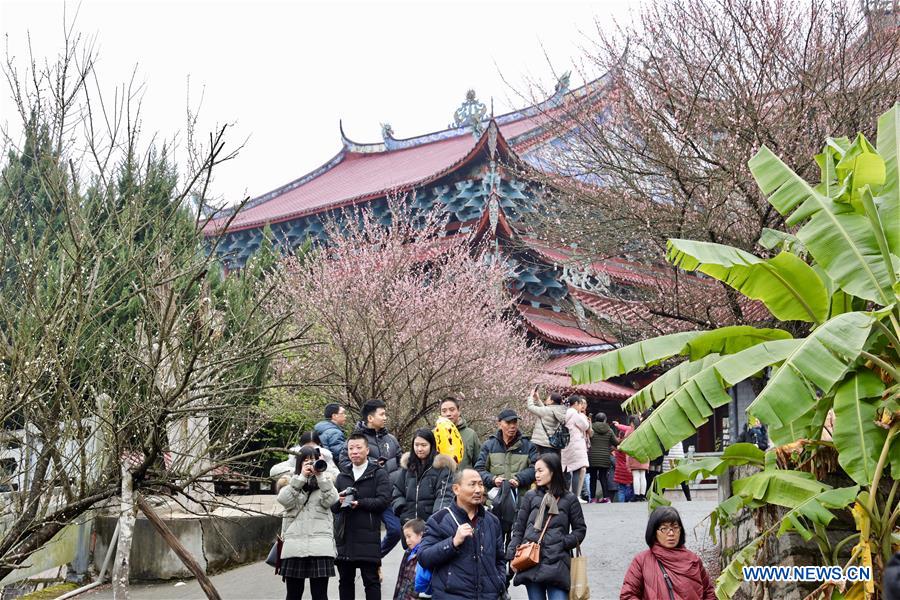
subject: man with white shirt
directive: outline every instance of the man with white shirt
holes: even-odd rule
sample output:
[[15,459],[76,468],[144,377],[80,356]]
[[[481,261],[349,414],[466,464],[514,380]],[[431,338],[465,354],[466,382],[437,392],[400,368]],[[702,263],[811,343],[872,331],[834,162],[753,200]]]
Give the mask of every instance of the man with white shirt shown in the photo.
[[[375,463],[368,460],[369,452],[368,442],[365,435],[353,434],[347,442],[347,453],[351,466],[338,475],[335,485],[339,493],[339,500],[331,507],[335,515],[335,540],[337,544],[336,564],[339,575],[339,596],[341,600],[350,600],[354,598],[356,570],[360,570],[367,600],[380,600],[381,589],[378,571],[381,561],[381,515],[391,501],[391,484],[386,471]],[[348,488],[354,488],[353,499],[349,498]]]

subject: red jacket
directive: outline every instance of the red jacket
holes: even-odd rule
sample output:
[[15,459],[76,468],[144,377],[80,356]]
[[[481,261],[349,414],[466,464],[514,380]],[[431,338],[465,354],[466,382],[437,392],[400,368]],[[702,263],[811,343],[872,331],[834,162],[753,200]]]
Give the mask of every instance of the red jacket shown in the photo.
[[632,484],[633,480],[633,477],[627,463],[628,455],[619,450],[614,450],[615,460],[614,481],[619,484]]
[[620,600],[669,600],[670,596],[657,559],[663,564],[672,583],[675,600],[716,600],[714,588],[700,558],[695,554],[685,548],[667,549],[656,543],[652,548],[638,554],[633,560],[626,573],[620,593]]
[[[631,485],[633,481],[631,471],[628,465],[628,455],[617,449],[613,451],[615,458],[614,481],[619,484],[626,484]],[[615,426],[623,436],[622,440],[634,431],[634,427],[617,424]]]

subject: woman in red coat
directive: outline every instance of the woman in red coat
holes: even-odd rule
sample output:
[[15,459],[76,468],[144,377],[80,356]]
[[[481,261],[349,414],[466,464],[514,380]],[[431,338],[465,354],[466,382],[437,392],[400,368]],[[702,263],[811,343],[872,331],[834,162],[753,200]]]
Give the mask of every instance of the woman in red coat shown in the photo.
[[625,576],[619,600],[716,600],[715,592],[700,558],[684,547],[685,531],[679,514],[673,507],[666,506],[655,509],[650,515],[645,535],[649,549],[642,552],[634,558]]

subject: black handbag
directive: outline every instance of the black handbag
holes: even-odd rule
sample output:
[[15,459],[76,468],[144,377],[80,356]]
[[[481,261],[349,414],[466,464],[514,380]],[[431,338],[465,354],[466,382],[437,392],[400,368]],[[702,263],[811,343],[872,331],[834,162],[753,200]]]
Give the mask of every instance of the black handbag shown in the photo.
[[542,418],[540,420],[541,425],[547,436],[550,447],[561,450],[569,444],[570,438],[570,432],[564,423],[560,423],[555,432],[551,435],[547,430]]
[[265,561],[266,564],[275,568],[275,574],[279,574],[281,563],[281,556],[283,544],[283,539],[281,536],[277,536],[275,541]]

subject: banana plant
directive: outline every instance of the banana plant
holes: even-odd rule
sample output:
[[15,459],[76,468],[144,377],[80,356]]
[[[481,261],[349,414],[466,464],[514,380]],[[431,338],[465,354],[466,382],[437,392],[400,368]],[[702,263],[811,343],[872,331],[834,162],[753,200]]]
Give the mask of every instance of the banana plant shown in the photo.
[[[660,456],[667,447],[690,436],[711,417],[715,408],[730,401],[727,389],[750,377],[765,377],[764,387],[746,412],[766,425],[777,448],[753,453],[744,443],[728,447],[722,457],[684,463],[657,478],[650,506],[666,501],[656,491],[739,464],[757,465],[761,471],[732,483],[732,494],[712,514],[712,525],[726,526],[738,510],[776,504],[788,510],[783,518],[736,554],[717,582],[717,597],[730,599],[741,583],[741,567],[752,563],[764,537],[793,531],[818,544],[823,564],[836,565],[840,551],[852,542],[849,564],[873,566],[875,582],[855,584],[842,592],[848,597],[879,598],[881,571],[893,552],[900,550],[900,306],[900,103],[879,117],[877,140],[874,146],[861,134],[854,139],[829,138],[815,160],[821,172],[818,183],[808,183],[765,146],[749,162],[750,171],[769,203],[783,216],[790,231],[765,230],[760,246],[778,253],[768,258],[719,244],[672,238],[668,244],[668,260],[685,271],[700,272],[765,305],[777,321],[806,321],[811,331],[805,338],[794,338],[784,329],[740,326],[672,334],[626,346],[570,367],[573,386],[599,381],[670,361],[678,363],[622,404],[627,412],[653,411],[619,448],[642,461]],[[806,447],[837,453],[837,466],[855,485],[834,489],[779,457]],[[826,531],[837,511],[850,511],[857,526],[854,535],[832,545]],[[834,429],[822,426],[830,417]]]

